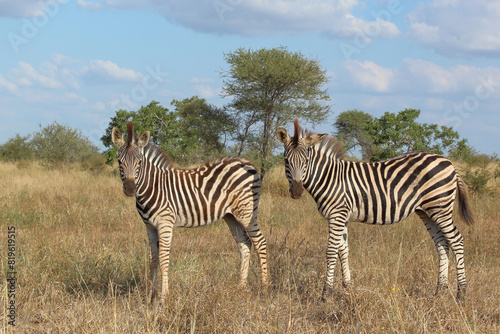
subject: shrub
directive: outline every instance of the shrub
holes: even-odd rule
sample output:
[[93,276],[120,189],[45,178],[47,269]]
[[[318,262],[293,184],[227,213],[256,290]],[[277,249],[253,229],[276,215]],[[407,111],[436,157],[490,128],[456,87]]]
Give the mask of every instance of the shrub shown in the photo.
[[99,174],[105,171],[107,164],[106,157],[100,154],[95,154],[81,161],[81,167],[85,170],[91,171],[91,172],[95,174]]
[[43,128],[40,126],[40,131],[35,133],[31,142],[35,153],[35,157],[45,162],[52,167],[73,163],[80,163],[98,153],[98,148],[90,142],[88,138],[83,136],[80,130],[72,129],[68,126],[59,124],[55,122]]
[[0,156],[1,160],[8,161],[12,161],[29,160],[34,157],[34,153],[32,145],[29,140],[30,136],[21,136],[16,133],[15,137],[11,138],[4,144],[0,146]]
[[467,185],[470,191],[476,194],[487,194],[491,192],[490,188],[487,184],[491,178],[491,174],[484,168],[473,169],[469,166],[465,171],[463,178],[464,181]]

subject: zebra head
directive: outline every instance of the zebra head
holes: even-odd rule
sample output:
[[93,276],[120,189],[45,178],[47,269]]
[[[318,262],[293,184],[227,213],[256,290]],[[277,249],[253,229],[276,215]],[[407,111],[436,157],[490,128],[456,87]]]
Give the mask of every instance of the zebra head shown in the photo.
[[123,188],[125,195],[131,197],[135,195],[136,189],[136,180],[138,176],[143,157],[142,148],[148,144],[150,139],[150,135],[149,131],[144,131],[138,137],[134,134],[132,122],[127,122],[127,129],[128,135],[127,142],[125,142],[123,134],[120,129],[114,127],[111,134],[112,140],[118,149],[117,158],[119,165],[120,174],[123,184]]
[[301,197],[304,190],[303,185],[303,181],[307,173],[309,160],[311,151],[310,148],[316,144],[322,139],[328,135],[326,134],[314,134],[304,137],[298,123],[298,119],[295,119],[294,124],[295,132],[293,137],[291,137],[284,128],[278,127],[277,130],[277,139],[284,144],[284,149],[285,171],[290,186],[289,190],[292,198],[296,199]]

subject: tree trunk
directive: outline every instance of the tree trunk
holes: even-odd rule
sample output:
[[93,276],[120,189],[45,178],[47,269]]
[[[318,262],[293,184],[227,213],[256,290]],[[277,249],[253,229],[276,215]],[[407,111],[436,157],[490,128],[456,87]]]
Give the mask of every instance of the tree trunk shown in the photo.
[[[272,146],[272,142],[274,133],[272,133],[273,124],[272,113],[272,109],[266,112],[266,114],[263,133],[262,133],[261,156],[262,161],[261,162],[261,180],[263,180],[268,168],[271,155]],[[270,107],[272,108],[273,103]]]

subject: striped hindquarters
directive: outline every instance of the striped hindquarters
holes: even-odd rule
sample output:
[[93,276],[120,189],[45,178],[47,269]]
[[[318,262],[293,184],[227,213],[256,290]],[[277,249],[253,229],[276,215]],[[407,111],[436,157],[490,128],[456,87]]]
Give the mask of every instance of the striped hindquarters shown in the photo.
[[413,212],[418,209],[432,212],[436,210],[452,210],[457,188],[457,173],[450,161],[438,155],[424,152],[418,152],[375,163],[358,163],[345,161],[345,191],[352,207],[352,212],[349,220],[371,223],[385,224],[398,222],[409,216]]

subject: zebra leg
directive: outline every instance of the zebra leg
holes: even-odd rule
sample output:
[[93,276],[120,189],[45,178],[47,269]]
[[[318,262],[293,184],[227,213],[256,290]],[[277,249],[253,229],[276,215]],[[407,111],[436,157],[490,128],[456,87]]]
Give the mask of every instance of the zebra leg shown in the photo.
[[442,233],[447,244],[451,249],[455,255],[457,276],[457,299],[463,300],[465,295],[466,287],[466,281],[464,261],[464,249],[463,238],[453,222],[452,217],[452,210],[450,210],[444,215],[440,216],[437,214],[428,213],[429,217],[435,221]]
[[239,285],[242,287],[246,287],[249,267],[251,244],[251,242],[245,230],[239,223],[232,214],[226,214],[224,218],[239,248],[241,264],[240,269],[240,281]]
[[352,285],[348,259],[349,253],[348,243],[347,224],[344,227],[343,234],[341,240],[342,242],[339,247],[339,257],[341,265],[342,272],[343,284],[344,288],[349,289]]
[[250,203],[246,207],[242,205],[240,206],[239,210],[232,210],[235,212],[234,217],[239,224],[243,227],[247,235],[251,241],[255,248],[259,260],[261,271],[261,275],[262,285],[266,291],[268,287],[267,258],[267,247],[266,240],[260,230],[257,224],[257,205],[252,203],[250,207]]
[[159,250],[159,242],[158,233],[156,229],[151,224],[146,223],[146,227],[149,239],[150,249],[151,247],[150,260],[150,265],[149,278],[152,288],[151,287],[150,299],[152,303],[157,294],[157,277],[159,261],[158,262]]
[[166,220],[162,220],[158,225],[159,247],[159,266],[161,271],[162,277],[162,287],[160,297],[160,304],[165,305],[165,298],[168,292],[168,271],[171,245],[174,222],[173,216],[171,219]]
[[435,244],[437,250],[439,261],[439,266],[438,275],[436,295],[440,291],[448,288],[448,276],[449,254],[449,246],[439,226],[423,211],[417,209],[416,214],[422,219],[428,232],[432,238]]
[[[343,239],[345,223],[336,221],[335,219],[329,219],[329,233],[327,249],[326,251],[327,265],[326,279],[322,294],[322,301],[326,301],[327,298],[333,288],[333,278],[335,266],[337,261],[337,257],[340,246],[344,243]],[[344,247],[344,251],[346,250]]]
[[451,219],[449,221],[448,230],[443,230],[443,227],[441,227],[445,237],[452,250],[455,255],[457,276],[457,299],[464,300],[466,289],[466,280],[464,260],[464,245],[462,236]]
[[249,226],[245,229],[254,246],[259,259],[260,266],[261,270],[261,275],[262,285],[265,291],[267,291],[269,283],[268,283],[267,260],[267,245],[266,240],[258,227],[256,218],[254,218]]

